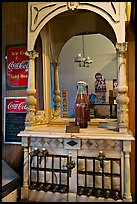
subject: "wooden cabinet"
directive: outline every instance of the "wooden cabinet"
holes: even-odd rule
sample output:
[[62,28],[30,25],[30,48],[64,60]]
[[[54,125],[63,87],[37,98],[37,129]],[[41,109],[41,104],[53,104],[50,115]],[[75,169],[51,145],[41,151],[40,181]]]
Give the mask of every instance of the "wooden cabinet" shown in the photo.
[[[29,200],[35,201],[35,200],[39,201],[62,202],[60,201],[69,202],[81,202],[106,201],[106,199],[110,201],[132,201],[130,190],[130,162],[131,140],[134,140],[131,134],[121,133],[116,132],[107,128],[101,128],[93,126],[84,129],[80,129],[80,133],[65,133],[65,125],[58,126],[54,126],[45,128],[38,128],[33,131],[24,131],[19,134],[22,138],[22,145],[24,148],[24,156],[25,160],[24,171],[24,185],[22,189],[22,195],[27,196]],[[46,151],[46,155],[42,155],[43,147]],[[36,148],[40,150],[36,154],[33,154]]]

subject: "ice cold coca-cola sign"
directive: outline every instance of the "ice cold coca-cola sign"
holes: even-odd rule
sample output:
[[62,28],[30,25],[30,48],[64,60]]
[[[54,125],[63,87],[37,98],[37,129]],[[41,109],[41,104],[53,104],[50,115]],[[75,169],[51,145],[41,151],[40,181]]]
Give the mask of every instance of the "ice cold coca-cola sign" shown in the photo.
[[25,98],[20,98],[12,99],[14,98],[10,99],[7,99],[6,102],[6,113],[26,113],[27,111],[27,106],[25,102]]
[[12,47],[8,48],[7,53],[7,85],[10,87],[27,87],[28,81],[28,77],[29,61],[28,56],[25,55],[25,50],[26,52],[27,48],[26,46],[17,47],[19,46],[15,47]]

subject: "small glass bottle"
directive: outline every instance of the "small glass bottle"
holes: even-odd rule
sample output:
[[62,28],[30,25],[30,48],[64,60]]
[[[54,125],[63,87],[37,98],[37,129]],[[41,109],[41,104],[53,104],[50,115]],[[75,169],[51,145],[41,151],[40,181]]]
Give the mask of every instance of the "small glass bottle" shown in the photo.
[[82,81],[78,81],[77,84],[77,92],[75,104],[75,124],[79,126],[81,127],[79,128],[86,128],[88,127],[89,113],[89,101],[87,96],[86,87],[86,82]]

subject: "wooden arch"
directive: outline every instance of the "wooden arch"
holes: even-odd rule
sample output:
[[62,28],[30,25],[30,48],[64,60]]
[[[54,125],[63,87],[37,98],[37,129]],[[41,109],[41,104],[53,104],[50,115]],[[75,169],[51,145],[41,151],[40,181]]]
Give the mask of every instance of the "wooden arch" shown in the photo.
[[[126,6],[125,2],[31,2],[29,3],[28,4],[28,34],[27,47],[28,51],[30,51],[34,49],[34,45],[37,37],[40,32],[45,25],[52,19],[60,14],[70,10],[72,11],[77,10],[84,10],[91,11],[97,14],[98,14],[106,20],[110,25],[115,34],[116,38],[119,43],[125,42],[125,28],[124,30],[125,22],[125,13],[123,8]],[[120,27],[124,28],[119,32],[120,31]]]

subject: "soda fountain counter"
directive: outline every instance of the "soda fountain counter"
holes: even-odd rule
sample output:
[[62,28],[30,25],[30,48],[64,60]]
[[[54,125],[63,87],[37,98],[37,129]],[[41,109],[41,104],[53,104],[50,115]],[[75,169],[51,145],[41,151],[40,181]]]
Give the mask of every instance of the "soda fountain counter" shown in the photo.
[[[126,2],[44,2],[28,2],[27,50],[25,53],[29,58],[28,80],[26,105],[27,103],[27,114],[25,120],[25,130],[19,133],[17,137],[22,137],[22,144],[24,151],[24,161],[23,184],[21,192],[22,199],[28,199],[29,201],[44,202],[87,202],[132,201],[130,181],[130,163],[131,141],[135,139],[129,129],[129,114],[128,103],[129,103],[127,79],[127,71],[131,67],[127,67],[126,58],[126,54],[128,42],[125,41],[126,31]],[[73,36],[84,33],[88,30],[92,33],[100,33],[104,35],[104,27],[101,25],[105,25],[106,35],[116,47],[116,66],[118,85],[117,90],[119,95],[116,99],[117,105],[117,120],[109,119],[91,119],[88,124],[88,128],[82,128],[78,129],[70,127],[70,132],[66,130],[70,122],[74,122],[73,119],[67,118],[66,119],[61,118],[60,105],[61,99],[60,95],[59,70],[59,56],[62,49],[66,42]],[[35,49],[38,35],[40,35],[41,41],[41,48],[40,55]],[[63,19],[71,18],[78,17],[80,24],[73,26],[71,22]],[[51,65],[53,69],[53,97],[51,98]],[[65,32],[61,30],[63,24],[67,28]],[[36,73],[41,72],[40,77],[36,77]],[[55,103],[51,109],[51,100]],[[39,95],[43,90],[43,94]]]
[[66,133],[66,123],[46,125],[36,127],[31,130],[24,130],[17,135],[22,138],[22,145],[24,149],[24,174],[22,192],[22,199],[27,199],[31,201],[56,202],[97,202],[101,201],[105,202],[110,201],[132,201],[130,190],[130,163],[131,141],[135,139],[130,132],[126,133],[121,133],[116,130],[115,120],[106,119],[98,123],[96,120],[92,119],[87,128],[80,128],[79,133]]

